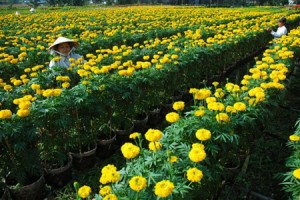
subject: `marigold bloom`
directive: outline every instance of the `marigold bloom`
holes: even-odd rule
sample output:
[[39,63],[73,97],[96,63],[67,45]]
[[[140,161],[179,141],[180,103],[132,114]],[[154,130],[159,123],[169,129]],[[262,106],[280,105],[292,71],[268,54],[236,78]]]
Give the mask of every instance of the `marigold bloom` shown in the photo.
[[[201,100],[205,99],[211,95],[211,91],[208,89],[199,89],[201,90],[197,90],[195,93],[194,99],[195,98],[197,100]],[[190,92],[191,94],[191,89]]]
[[147,186],[147,182],[146,178],[145,178],[141,176],[135,176],[131,178],[129,182],[129,185],[131,189],[137,192],[141,191],[142,190]]
[[225,113],[220,113],[216,115],[216,119],[219,123],[222,122],[229,122],[230,120],[229,116]]
[[205,146],[203,144],[199,143],[193,143],[192,145],[192,149],[194,149],[198,148],[204,150]]
[[83,198],[87,198],[91,193],[92,191],[90,187],[85,185],[83,186],[78,189],[78,193],[79,197]]
[[172,163],[177,162],[178,158],[177,156],[170,156],[168,160],[168,161]]
[[300,141],[300,136],[296,135],[290,135],[289,138],[290,140],[296,142],[296,141]]
[[111,186],[103,186],[105,187],[101,187],[99,193],[99,194],[103,197],[111,193],[112,190]]
[[177,111],[180,110],[182,111],[183,109],[184,111],[185,103],[186,102],[180,101],[176,102],[173,104],[173,109]]
[[161,149],[162,145],[160,142],[150,142],[149,144],[149,148],[151,151],[155,151]]
[[129,135],[130,140],[131,139],[135,139],[138,138],[141,134],[142,133],[135,132]]
[[150,129],[146,132],[145,136],[146,140],[151,141],[149,142],[154,142],[160,140],[162,136],[162,132],[160,130],[154,129]]
[[3,89],[6,91],[12,91],[13,87],[10,85],[5,85]]
[[121,150],[122,153],[125,158],[129,159],[136,158],[134,157],[138,156],[139,152],[140,152],[140,148],[137,146],[131,143],[124,143],[126,144],[122,145]]
[[210,97],[206,98],[206,103],[208,104],[214,102],[218,101],[217,100],[216,97]]
[[236,113],[236,109],[232,106],[226,106],[225,112],[226,111],[228,113]]
[[191,168],[187,170],[187,179],[192,182],[197,182],[201,181],[202,177],[203,179],[203,175],[202,171],[196,168]]
[[20,102],[20,104],[18,105],[20,109],[27,109],[31,106],[31,102],[29,101],[25,101],[27,100]]
[[242,102],[237,102],[232,106],[238,111],[245,111],[246,109],[246,104]]
[[102,199],[104,200],[118,200],[117,196],[114,194],[109,194]]
[[212,102],[208,104],[207,107],[209,110],[219,111],[223,111],[225,108],[224,104],[219,102]]
[[69,82],[65,82],[62,84],[62,88],[69,88],[70,87],[70,83]]
[[155,195],[157,195],[159,197],[164,198],[170,195],[172,192],[174,188],[174,184],[170,181],[168,180],[164,180],[159,182],[155,185]]
[[300,168],[297,169],[293,171],[293,176],[298,179],[300,179]]
[[102,173],[101,177],[100,178],[99,182],[103,184],[114,183],[120,180],[121,176],[119,172],[114,170],[110,171],[109,171],[105,173]]
[[30,110],[26,109],[21,109],[17,111],[17,115],[20,117],[25,117],[29,116],[30,112]]
[[166,120],[171,123],[173,123],[179,120],[180,118],[179,114],[175,112],[171,112],[166,115]]
[[219,85],[219,82],[213,82],[212,85],[216,87]]
[[190,152],[189,153],[189,157],[191,161],[195,162],[199,162],[203,161],[206,157],[206,153],[203,149],[197,148],[192,148]]
[[8,119],[12,117],[12,112],[10,110],[6,109],[7,110],[0,110],[0,119]]
[[198,140],[203,141],[209,140],[211,137],[211,132],[209,130],[202,128],[200,130],[199,128],[196,132],[196,136]]
[[201,117],[205,115],[205,111],[203,110],[199,110],[195,111],[194,115],[197,117]]
[[38,84],[32,84],[31,87],[31,89],[35,90],[40,89],[40,85]]

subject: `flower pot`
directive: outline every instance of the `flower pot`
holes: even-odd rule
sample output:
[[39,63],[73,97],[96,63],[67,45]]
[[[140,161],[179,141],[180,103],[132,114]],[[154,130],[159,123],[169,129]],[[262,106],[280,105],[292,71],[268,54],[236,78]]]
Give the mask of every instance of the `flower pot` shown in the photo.
[[72,177],[72,157],[70,154],[69,157],[67,164],[59,168],[53,169],[44,169],[45,171],[45,179],[46,183],[53,187],[58,188],[62,187],[66,185],[71,181]]
[[226,164],[225,162],[224,169],[224,177],[226,181],[230,182],[236,177],[239,172],[240,166],[240,158],[235,158],[237,159],[233,159],[229,160]]
[[120,129],[113,129],[113,131],[116,135],[116,142],[118,145],[122,145],[127,142],[130,142],[131,141],[129,137],[129,136],[132,132],[133,134],[134,126],[133,122],[129,122],[131,123],[128,126],[128,128]]
[[0,191],[0,200],[8,200],[9,198],[9,191],[6,187],[3,191]]
[[84,170],[89,169],[95,165],[96,160],[96,156],[97,144],[94,146],[96,147],[91,150],[85,152],[79,153],[72,152],[70,153],[72,157],[72,164],[75,169],[80,170]]
[[156,108],[149,112],[148,118],[148,122],[147,123],[150,128],[152,128],[156,126],[163,121],[162,120],[161,110],[160,108]]
[[96,154],[99,158],[104,159],[110,157],[115,151],[114,145],[116,141],[116,135],[115,135],[110,139],[97,139],[97,149]]
[[136,119],[133,120],[134,126],[134,132],[137,132],[144,133],[146,129],[146,127],[148,120],[148,115],[144,113],[145,114],[142,114],[138,115]]
[[32,183],[28,185],[24,186],[20,188],[14,188],[11,186],[10,185],[10,190],[11,198],[14,200],[42,200],[45,195],[45,191],[44,193],[45,187],[45,182],[44,175],[43,175],[40,177]]

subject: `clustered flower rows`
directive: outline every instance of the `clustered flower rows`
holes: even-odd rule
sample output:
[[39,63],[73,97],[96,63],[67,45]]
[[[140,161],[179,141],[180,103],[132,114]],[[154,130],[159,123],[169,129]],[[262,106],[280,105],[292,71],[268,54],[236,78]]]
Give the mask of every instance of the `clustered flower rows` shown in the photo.
[[[202,169],[207,155],[205,150],[207,145],[218,137],[218,128],[223,127],[230,127],[227,134],[232,135],[235,133],[230,132],[239,118],[243,115],[253,112],[263,106],[265,102],[270,101],[272,96],[276,95],[285,88],[283,82],[286,78],[286,74],[291,64],[294,52],[289,49],[299,50],[300,45],[300,28],[297,29],[292,30],[290,35],[276,41],[275,45],[265,51],[264,56],[261,61],[257,61],[255,66],[249,70],[250,74],[245,75],[240,85],[234,84],[229,82],[225,84],[224,88],[219,87],[219,82],[213,82],[213,87],[200,89],[192,88],[189,92],[193,94],[195,102],[195,109],[191,112],[187,113],[185,118],[181,117],[183,111],[185,106],[184,102],[180,101],[173,103],[173,109],[178,112],[171,112],[166,115],[166,120],[172,124],[163,132],[155,129],[149,129],[144,136],[149,143],[154,143],[148,150],[143,147],[141,141],[143,136],[139,133],[134,133],[129,136],[136,141],[136,145],[126,142],[121,148],[122,154],[127,160],[127,166],[120,170],[121,176],[118,181],[109,186],[101,186],[100,195],[105,199],[107,194],[114,194],[120,198],[130,196],[130,192],[124,192],[126,185],[143,199],[143,192],[147,193],[146,197],[151,199],[151,191],[158,197],[165,198],[178,194],[178,191],[183,190],[180,183],[191,185],[187,183],[198,183],[205,178],[205,174]],[[190,143],[184,139],[183,134],[178,134],[178,130],[184,121],[194,119],[198,119],[197,124],[219,124],[219,126],[213,126],[208,130],[204,125],[196,130],[193,135],[188,135],[188,138],[197,138],[196,142]],[[188,146],[188,151],[178,152],[174,152],[175,146],[181,146],[175,141],[180,141]],[[295,135],[290,136],[290,140],[294,142],[293,144],[299,144],[300,137],[297,132]],[[300,171],[299,166],[292,173],[295,179],[300,179]],[[167,179],[157,180],[160,174],[159,170],[170,173],[160,177],[170,177]],[[163,167],[156,168],[155,162],[161,162]],[[176,170],[185,170],[179,174],[176,174]],[[139,165],[143,165],[141,171],[136,167]],[[102,173],[101,177],[112,172]],[[152,168],[147,166],[148,162],[152,164]],[[184,177],[180,179],[179,176]]]
[[[191,24],[199,24],[200,27],[193,29],[167,37],[161,39],[157,38],[153,40],[146,40],[142,43],[136,43],[131,46],[127,45],[113,46],[111,49],[107,48],[96,50],[96,54],[92,53],[85,54],[87,61],[82,65],[80,60],[71,59],[71,68],[68,70],[74,70],[81,78],[81,84],[86,85],[91,85],[94,79],[96,84],[100,84],[98,90],[103,91],[106,86],[97,82],[104,75],[111,71],[116,71],[121,76],[131,76],[135,71],[152,67],[160,69],[181,63],[180,58],[195,47],[213,47],[225,43],[229,43],[236,42],[243,37],[255,36],[256,33],[264,31],[264,27],[268,26],[276,20],[280,14],[276,14],[269,16],[269,12],[259,12],[245,13],[237,11],[230,11],[230,13],[236,12],[237,16],[234,19],[228,18],[228,22],[223,23],[219,22],[224,16],[228,16],[229,12],[226,12],[219,16],[221,11],[213,12],[215,17],[211,18],[211,11],[205,10],[204,12],[201,10],[201,18],[195,17],[195,21]],[[47,55],[46,49],[50,43],[54,41],[55,36],[48,34],[49,28],[54,26],[53,22],[64,25],[54,27],[53,31],[59,35],[59,31],[66,28],[72,30],[76,23],[82,24],[79,17],[84,18],[84,12],[77,16],[66,21],[73,19],[71,25],[65,25],[65,20],[57,19],[53,15],[49,15],[34,20],[45,22],[47,26],[39,24],[39,28],[33,28],[40,33],[45,33],[45,36],[38,35],[29,39],[26,37],[19,37],[0,35],[8,40],[0,48],[8,52],[0,54],[0,62],[9,67],[19,67],[24,68],[25,73],[20,75],[20,77],[12,77],[9,84],[6,79],[0,77],[0,92],[5,93],[9,92],[14,96],[20,98],[24,95],[30,94],[39,98],[56,96],[60,95],[63,89],[71,88],[70,77],[65,77],[61,80],[61,74],[56,77],[57,84],[59,88],[46,88],[38,82],[31,80],[49,70],[45,68],[49,62],[48,58],[42,60],[31,60],[36,54],[41,55]],[[121,29],[121,33],[129,30],[122,28],[123,22],[129,20],[124,24],[129,24],[129,21],[140,19],[140,14],[130,9],[138,18],[127,18],[117,17],[112,23],[120,22],[120,26],[106,29],[100,26],[104,30],[116,30]],[[145,24],[149,21],[154,29],[161,26],[161,23],[167,24],[170,22],[162,22],[155,20],[157,26],[153,26],[152,22],[157,15],[154,16],[149,14]],[[26,34],[21,26],[13,29],[6,30],[5,35],[15,35],[15,32],[22,32]],[[12,26],[11,22],[20,19],[11,18],[14,16],[2,16],[6,26]],[[190,9],[184,11],[181,17],[190,17],[191,11]],[[32,21],[29,22],[30,16],[26,16],[25,21],[28,25],[26,28],[33,26]],[[206,39],[202,37],[206,31],[215,35]],[[12,106],[7,102],[5,107],[13,112]],[[213,21],[221,25],[205,25],[209,22]],[[102,20],[95,11],[92,15],[97,19]],[[196,17],[200,11],[192,9],[192,12]],[[297,13],[287,16],[291,19],[297,17]],[[19,48],[19,52],[15,53],[15,48],[11,50],[12,45]],[[187,25],[180,21],[176,28]],[[82,41],[92,42],[88,38],[81,37]],[[55,21],[48,22],[49,17],[54,17]],[[178,12],[173,7],[168,12]],[[81,25],[79,29],[83,31],[86,27]],[[136,59],[135,57],[140,54],[144,57]],[[147,27],[141,23],[137,23],[142,27]],[[267,16],[273,19],[269,22]],[[198,19],[203,23],[196,23]],[[111,10],[109,10],[107,15],[111,14]],[[81,34],[88,35],[85,31]],[[87,22],[86,26],[92,25]],[[175,23],[171,23],[173,28]],[[116,12],[117,16],[121,13]],[[132,24],[128,26],[133,28]],[[19,116],[24,117],[29,115],[26,115]],[[142,52],[150,52],[147,54]]]

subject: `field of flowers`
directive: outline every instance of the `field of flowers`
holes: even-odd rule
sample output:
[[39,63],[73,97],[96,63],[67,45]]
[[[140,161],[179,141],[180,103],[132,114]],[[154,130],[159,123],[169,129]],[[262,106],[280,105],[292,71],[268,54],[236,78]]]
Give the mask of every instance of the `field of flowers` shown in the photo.
[[[161,197],[170,197],[177,199],[194,195],[189,192],[207,186],[202,198],[208,198],[215,185],[221,180],[223,168],[237,152],[232,149],[237,148],[239,135],[234,132],[246,132],[257,115],[269,101],[278,99],[288,72],[293,66],[294,55],[299,55],[299,29],[295,29],[292,34],[277,42],[264,52],[262,60],[249,70],[250,75],[245,75],[240,85],[228,82],[224,87],[217,82],[202,88],[198,88],[213,76],[222,73],[229,65],[266,46],[273,39],[265,28],[274,27],[279,17],[286,16],[290,30],[300,23],[300,12],[273,8],[213,9],[193,7],[127,7],[123,8],[88,9],[47,11],[21,15],[7,14],[0,15],[0,137],[1,163],[0,178],[9,176],[17,182],[25,186],[33,175],[43,174],[43,169],[56,159],[61,165],[67,160],[69,151],[77,150],[81,152],[86,148],[93,146],[97,138],[110,135],[111,131],[103,133],[101,128],[106,125],[112,129],[122,129],[139,115],[150,111],[174,100],[174,96],[190,92],[193,96],[194,103],[191,111],[185,113],[183,119],[184,102],[175,102],[173,107],[177,112],[168,113],[166,119],[171,125],[165,130],[150,129],[145,134],[150,150],[146,150],[140,132],[131,135],[137,144],[125,143],[121,149],[128,165],[119,172],[111,164],[103,168],[100,181],[102,185],[118,182],[112,188],[105,186],[100,194],[107,199],[116,194],[120,200],[128,197],[145,199]],[[71,68],[48,67],[50,60],[55,58],[46,50],[59,35],[77,40],[81,44],[76,52],[84,56],[85,63],[71,60]],[[89,191],[89,187],[79,188],[78,194],[83,198]]]

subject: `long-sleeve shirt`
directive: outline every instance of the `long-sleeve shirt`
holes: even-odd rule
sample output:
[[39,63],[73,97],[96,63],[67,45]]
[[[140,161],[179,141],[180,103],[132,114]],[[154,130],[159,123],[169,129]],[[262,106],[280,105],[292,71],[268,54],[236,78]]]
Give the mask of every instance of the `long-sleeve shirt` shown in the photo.
[[66,56],[60,53],[61,52],[53,51],[57,54],[61,56],[61,59],[58,61],[51,60],[49,64],[49,67],[52,68],[54,66],[59,66],[67,68],[69,68],[71,63],[70,64],[69,58],[74,58],[76,60],[80,58],[82,58],[82,56],[73,52],[73,50],[71,50],[68,56]]
[[271,33],[275,38],[279,38],[283,35],[286,35],[287,33],[287,28],[285,26],[281,26],[280,28],[279,26],[276,32],[272,30]]

